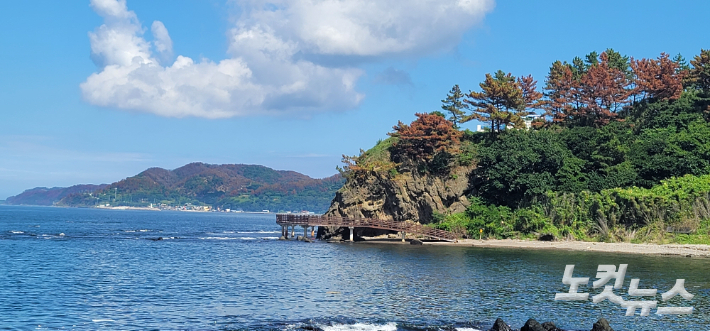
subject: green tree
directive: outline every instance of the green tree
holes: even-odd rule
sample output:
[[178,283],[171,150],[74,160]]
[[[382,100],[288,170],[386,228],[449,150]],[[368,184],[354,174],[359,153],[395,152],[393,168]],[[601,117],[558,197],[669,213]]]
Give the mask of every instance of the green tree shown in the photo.
[[465,110],[466,106],[463,101],[465,95],[461,91],[458,84],[455,84],[447,95],[445,99],[441,100],[442,104],[441,109],[448,112],[452,115],[449,119],[455,125],[453,126],[458,127],[458,124],[463,123],[466,114]]
[[[511,130],[503,133],[480,148],[478,166],[476,173],[481,180],[477,188],[481,197],[496,205],[517,206],[523,205],[548,191],[557,190],[561,181],[580,180],[584,177],[580,164],[566,147],[560,138],[559,134],[551,130],[528,131],[520,130]],[[564,186],[571,187],[576,186],[567,182]],[[564,168],[564,173],[557,173]]]
[[693,67],[690,72],[690,76],[694,84],[697,89],[701,90],[706,98],[710,92],[710,50],[701,49],[701,53],[695,56],[693,60],[690,61]]
[[520,113],[525,110],[525,99],[517,81],[510,73],[506,74],[499,69],[494,75],[486,74],[485,81],[479,84],[482,91],[478,92],[471,91],[467,96],[468,98],[464,101],[472,107],[472,113],[466,120],[474,119],[490,123],[491,131],[492,136],[496,134],[506,127],[506,125],[512,124],[516,127],[521,127],[523,123]]

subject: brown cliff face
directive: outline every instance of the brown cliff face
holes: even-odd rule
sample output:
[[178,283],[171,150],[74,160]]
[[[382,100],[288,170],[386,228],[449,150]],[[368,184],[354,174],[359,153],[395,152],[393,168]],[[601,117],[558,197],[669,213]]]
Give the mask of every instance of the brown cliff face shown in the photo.
[[[421,174],[416,171],[399,174],[392,176],[388,173],[371,171],[348,178],[345,184],[337,193],[325,215],[330,216],[374,218],[401,221],[409,220],[422,223],[430,223],[434,212],[443,214],[463,212],[469,204],[467,197],[472,193],[472,186],[469,181],[470,175],[476,166],[459,166],[453,168],[446,174]],[[323,239],[339,235],[341,231],[334,229],[324,229],[320,234]]]

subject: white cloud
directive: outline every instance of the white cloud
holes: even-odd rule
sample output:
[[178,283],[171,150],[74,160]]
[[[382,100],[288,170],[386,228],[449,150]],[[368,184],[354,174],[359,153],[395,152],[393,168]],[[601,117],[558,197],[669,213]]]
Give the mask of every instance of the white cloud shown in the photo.
[[104,24],[89,34],[92,58],[101,70],[88,77],[81,87],[85,100],[95,105],[148,112],[170,117],[193,116],[211,118],[256,115],[275,115],[287,113],[303,116],[315,112],[350,109],[358,105],[363,96],[354,89],[363,71],[357,68],[358,63],[377,59],[428,54],[453,47],[464,32],[478,22],[493,6],[493,0],[422,0],[409,2],[368,0],[276,1],[237,1],[243,13],[230,31],[229,58],[216,63],[206,60],[198,62],[184,56],[178,56],[172,64],[172,39],[163,23],[157,20],[151,25],[153,53],[150,43],[143,38],[144,30],[135,13],[128,10],[125,0],[91,0],[91,6],[104,20]]
[[263,8],[259,10],[249,10],[242,21],[251,24],[269,25],[279,35],[301,42],[305,52],[328,55],[379,56],[428,53],[455,45],[463,33],[481,20],[484,14],[491,10],[494,5],[493,0],[425,0],[401,1],[363,0],[305,0],[301,1],[273,0],[271,1],[240,1],[242,7]]
[[163,61],[168,61],[172,56],[172,41],[166,28],[162,22],[158,21],[154,21],[151,27],[152,34],[154,39],[153,43],[157,52],[159,53]]

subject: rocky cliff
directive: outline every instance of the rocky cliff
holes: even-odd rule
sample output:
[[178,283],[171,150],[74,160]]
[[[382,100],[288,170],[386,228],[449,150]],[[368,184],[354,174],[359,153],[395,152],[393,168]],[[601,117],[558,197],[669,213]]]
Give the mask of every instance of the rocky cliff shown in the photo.
[[[444,174],[421,173],[415,170],[410,172],[398,173],[394,175],[388,172],[369,171],[360,173],[349,177],[345,184],[337,193],[325,215],[330,216],[374,218],[401,221],[413,221],[425,224],[431,222],[434,212],[443,214],[463,212],[469,204],[467,198],[472,192],[473,188],[469,180],[470,174],[476,167],[472,165],[454,167]],[[327,238],[341,235],[341,231],[335,228],[318,231],[322,238]],[[360,229],[357,234],[371,235],[385,233],[381,231],[371,231]]]

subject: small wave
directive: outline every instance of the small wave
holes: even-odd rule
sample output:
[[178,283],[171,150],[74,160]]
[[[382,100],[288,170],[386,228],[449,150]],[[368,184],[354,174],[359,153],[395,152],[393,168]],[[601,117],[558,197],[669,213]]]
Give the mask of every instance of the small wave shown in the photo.
[[241,234],[269,234],[280,233],[280,231],[239,231],[236,233]]
[[278,237],[262,237],[259,239],[268,240],[277,240],[280,238]]
[[151,230],[143,229],[141,229],[137,231],[141,232],[148,232]]
[[240,239],[242,238],[228,237],[200,237],[197,239],[206,240],[231,240]]
[[10,233],[15,234],[22,234],[25,232],[21,231],[17,231],[11,230],[13,231],[9,231]]
[[397,329],[396,323],[392,322],[385,324],[375,324],[359,323],[347,325],[348,324],[336,324],[329,326],[319,326],[325,331],[396,331]]
[[254,240],[257,238],[251,237],[240,237],[237,239],[246,240]]
[[96,323],[105,322],[115,322],[115,320],[109,319],[92,319],[92,322]]
[[137,232],[134,230],[126,230],[123,232],[132,233]]
[[481,330],[473,328],[456,328],[457,331],[481,331]]

